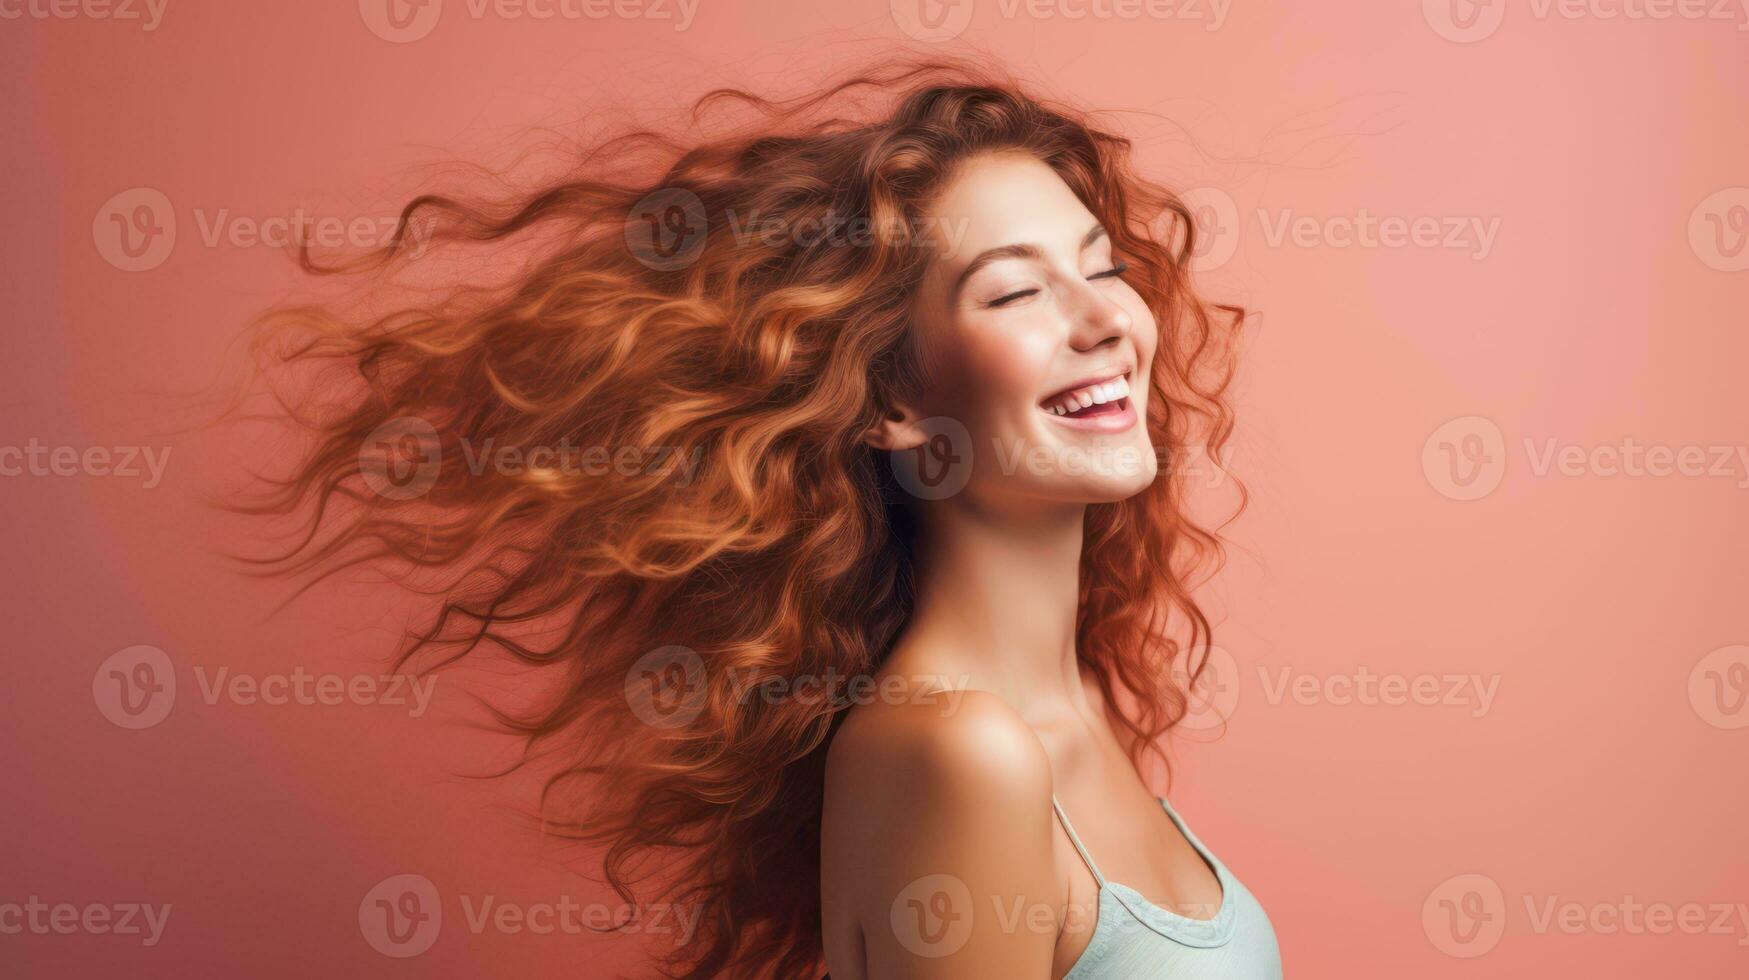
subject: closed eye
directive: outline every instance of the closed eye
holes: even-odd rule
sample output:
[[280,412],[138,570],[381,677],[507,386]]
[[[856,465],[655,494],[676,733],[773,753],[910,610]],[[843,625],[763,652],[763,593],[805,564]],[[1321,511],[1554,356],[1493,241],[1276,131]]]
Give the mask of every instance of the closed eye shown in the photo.
[[[1000,307],[1022,298],[1039,293],[1038,288],[1029,288],[1004,295],[988,302],[987,307]],[[1119,277],[1129,270],[1129,263],[1119,262],[1114,268],[1088,276],[1088,280],[1098,280]]]
[[1024,297],[1036,294],[1040,291],[1035,288],[1028,288],[1028,289],[1017,291],[990,301],[986,305],[989,307],[999,307]]

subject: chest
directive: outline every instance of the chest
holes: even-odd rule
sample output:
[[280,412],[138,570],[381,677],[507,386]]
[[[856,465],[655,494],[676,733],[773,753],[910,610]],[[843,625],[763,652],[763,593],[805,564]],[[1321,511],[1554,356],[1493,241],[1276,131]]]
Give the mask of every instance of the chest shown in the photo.
[[1155,905],[1190,919],[1212,919],[1222,904],[1222,888],[1215,870],[1145,784],[1116,740],[1093,732],[1086,738],[1041,739],[1052,759],[1055,794],[1060,810],[1055,833],[1054,857],[1069,886],[1069,897],[1076,908],[1096,909],[1099,885],[1096,875],[1133,889]]

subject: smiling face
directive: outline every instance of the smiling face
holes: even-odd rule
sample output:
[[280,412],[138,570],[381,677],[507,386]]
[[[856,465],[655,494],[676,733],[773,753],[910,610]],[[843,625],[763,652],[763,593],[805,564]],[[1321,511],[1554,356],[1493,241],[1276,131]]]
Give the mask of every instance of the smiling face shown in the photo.
[[914,297],[912,315],[930,384],[914,405],[900,406],[904,421],[888,426],[886,448],[907,449],[924,441],[913,428],[919,421],[944,417],[963,425],[973,457],[966,492],[1072,503],[1122,500],[1147,487],[1158,467],[1145,422],[1148,374],[1158,338],[1153,313],[1124,279],[1125,266],[1098,220],[1054,170],[1028,153],[984,154],[963,162],[935,199],[922,224],[933,235],[934,257]]

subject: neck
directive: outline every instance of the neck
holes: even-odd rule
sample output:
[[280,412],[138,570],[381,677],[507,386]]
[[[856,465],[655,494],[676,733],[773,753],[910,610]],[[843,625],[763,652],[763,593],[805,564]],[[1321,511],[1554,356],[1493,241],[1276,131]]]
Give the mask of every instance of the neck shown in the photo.
[[1065,707],[1081,698],[1075,639],[1085,504],[1029,509],[1027,514],[997,513],[976,506],[963,495],[919,507],[916,607],[899,646],[928,652],[919,661],[941,666],[949,684],[995,691],[1025,713]]

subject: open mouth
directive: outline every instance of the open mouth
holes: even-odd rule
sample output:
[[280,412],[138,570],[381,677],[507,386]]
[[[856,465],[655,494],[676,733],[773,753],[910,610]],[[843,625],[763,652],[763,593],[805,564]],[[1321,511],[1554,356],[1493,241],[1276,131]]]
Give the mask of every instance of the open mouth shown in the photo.
[[1081,419],[1120,415],[1128,412],[1130,391],[1128,372],[1110,378],[1058,392],[1040,402],[1041,410],[1061,418]]

